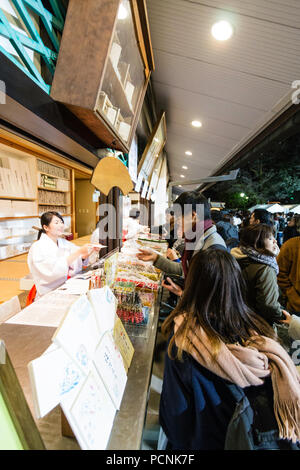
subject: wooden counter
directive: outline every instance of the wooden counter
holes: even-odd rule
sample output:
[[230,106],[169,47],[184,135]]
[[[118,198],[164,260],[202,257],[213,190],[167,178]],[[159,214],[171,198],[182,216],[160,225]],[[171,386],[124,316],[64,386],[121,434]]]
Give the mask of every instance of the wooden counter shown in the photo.
[[[136,450],[140,449],[147,407],[148,395],[152,371],[153,356],[157,330],[160,294],[154,308],[153,316],[146,337],[138,337],[130,335],[135,351],[131,365],[129,369],[127,382],[120,409],[116,415],[107,450]],[[56,329],[55,327],[12,323],[5,323],[0,326],[0,338],[4,340],[6,347],[32,413],[35,419],[30,383],[27,365],[32,360],[40,356],[51,343],[51,339]],[[62,436],[61,431],[61,413],[59,405],[43,418],[36,421],[38,427],[47,449],[52,450],[60,450],[79,449],[76,439]]]

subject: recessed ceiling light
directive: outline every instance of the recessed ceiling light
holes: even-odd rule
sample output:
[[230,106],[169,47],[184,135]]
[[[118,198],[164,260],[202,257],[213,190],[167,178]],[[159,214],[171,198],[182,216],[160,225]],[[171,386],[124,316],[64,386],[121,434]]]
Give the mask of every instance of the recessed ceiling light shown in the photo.
[[187,170],[188,168],[188,167],[184,165],[183,167],[182,165],[182,169]]
[[185,154],[191,156],[192,154],[192,152],[190,151],[186,151]]
[[127,9],[123,6],[125,5],[120,4],[118,12],[118,18],[119,20],[123,20],[127,18],[128,14]]
[[223,20],[216,23],[212,26],[211,32],[213,36],[216,40],[223,41],[227,40],[231,37],[233,33],[233,29],[230,23],[224,20]]
[[191,122],[192,126],[197,127],[201,127],[202,125],[203,124],[199,121],[195,120]]
[[181,174],[180,177],[182,178],[186,177],[185,176]]

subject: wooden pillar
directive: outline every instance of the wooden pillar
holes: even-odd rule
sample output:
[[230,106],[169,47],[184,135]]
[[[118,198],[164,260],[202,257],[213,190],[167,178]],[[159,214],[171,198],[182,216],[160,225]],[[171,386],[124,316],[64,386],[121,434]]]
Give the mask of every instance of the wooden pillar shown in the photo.
[[[116,248],[121,248],[122,238],[122,221],[123,211],[121,195],[119,188],[114,187],[116,188],[112,188],[107,197],[102,193],[100,194],[99,207],[103,204],[111,204],[115,209],[115,214],[116,218],[115,220],[108,218],[108,222],[115,225],[111,227],[112,231],[112,236],[104,239],[100,238],[99,241],[102,244],[107,245],[107,247],[101,251],[101,255],[105,255]],[[106,211],[99,219],[100,222],[109,215]],[[108,226],[104,228],[108,230]]]

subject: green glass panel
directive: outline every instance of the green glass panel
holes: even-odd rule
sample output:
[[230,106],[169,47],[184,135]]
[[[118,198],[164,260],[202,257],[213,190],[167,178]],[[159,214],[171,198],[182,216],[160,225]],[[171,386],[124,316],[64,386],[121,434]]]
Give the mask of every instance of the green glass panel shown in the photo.
[[16,431],[12,420],[5,403],[1,394],[0,395],[0,450],[23,450],[23,447]]

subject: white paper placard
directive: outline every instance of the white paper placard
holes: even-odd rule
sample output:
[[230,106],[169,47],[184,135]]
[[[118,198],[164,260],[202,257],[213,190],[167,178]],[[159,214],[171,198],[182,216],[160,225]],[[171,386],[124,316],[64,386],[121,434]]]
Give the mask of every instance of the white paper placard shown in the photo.
[[82,385],[71,407],[67,406],[65,401],[61,403],[62,409],[73,431],[82,450],[105,450],[107,446],[110,435],[112,429],[116,411],[115,407],[100,378],[96,372],[91,371]]
[[82,295],[73,303],[55,334],[53,338],[54,343],[63,348],[68,355],[72,358],[81,369],[83,373],[88,373],[95,350],[99,342],[100,334],[93,309],[86,295]]
[[105,385],[107,390],[113,401],[116,408],[119,410],[127,380],[127,375],[124,366],[122,357],[114,342],[114,340],[110,332],[106,332],[102,337],[100,342],[95,352],[94,359],[94,364]]
[[94,310],[99,330],[103,334],[107,331],[113,330],[115,322],[117,318],[116,312],[117,304],[117,300],[109,287],[105,286],[106,287],[96,289],[92,289],[87,292],[87,296]]
[[62,286],[57,289],[60,293],[63,293],[71,295],[78,295],[85,294],[89,289],[89,279],[75,279],[71,278],[66,281]]
[[144,198],[146,197],[147,191],[149,184],[147,180],[144,183],[143,189],[142,192],[141,197]]
[[56,290],[49,293],[43,296],[25,308],[8,320],[5,322],[7,323],[41,326],[58,327],[71,304],[76,301],[76,297],[71,295],[67,295],[63,293],[60,293]]
[[9,300],[5,302],[0,305],[0,323],[4,322],[14,315],[20,312],[21,308],[18,296],[14,296]]
[[28,369],[30,378],[35,414],[38,419],[44,416],[60,403],[64,398],[67,393],[70,400],[70,393],[78,387],[85,377],[72,359],[65,353],[63,349],[53,345],[42,355],[28,364]]

